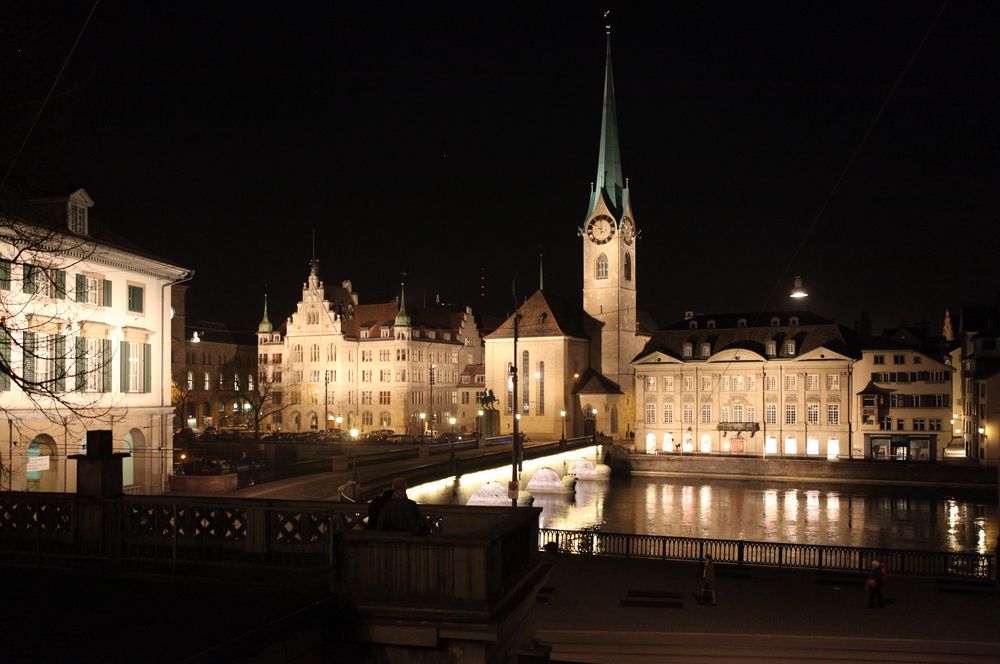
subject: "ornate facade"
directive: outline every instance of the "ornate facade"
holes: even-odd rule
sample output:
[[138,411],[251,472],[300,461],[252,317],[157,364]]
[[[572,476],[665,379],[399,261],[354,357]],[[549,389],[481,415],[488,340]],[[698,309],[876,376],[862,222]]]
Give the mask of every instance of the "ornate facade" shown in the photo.
[[406,307],[404,291],[397,302],[362,304],[350,281],[329,288],[319,278],[318,263],[314,260],[299,303],[282,330],[274,330],[266,310],[258,331],[258,374],[270,390],[273,413],[262,425],[265,430],[303,431],[329,429],[358,429],[359,433],[380,429],[419,434],[423,429],[450,430],[449,418],[456,417],[456,431],[473,431],[477,409],[460,403],[459,387],[466,368],[483,362],[482,342],[471,308],[458,309],[446,306]]

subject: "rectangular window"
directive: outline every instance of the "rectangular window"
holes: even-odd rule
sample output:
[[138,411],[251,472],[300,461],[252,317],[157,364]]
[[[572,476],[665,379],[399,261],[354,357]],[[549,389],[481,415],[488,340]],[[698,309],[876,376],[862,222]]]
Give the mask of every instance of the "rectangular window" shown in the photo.
[[372,399],[373,395],[372,391],[361,391],[361,405],[372,405]]
[[129,312],[138,313],[144,313],[144,288],[138,285],[128,284],[127,289],[127,308]]
[[461,401],[462,405],[469,405],[470,401],[470,393],[467,391],[462,391],[461,397]]
[[[719,378],[720,391],[729,391],[730,387],[730,376],[724,375]],[[734,387],[735,390],[735,384]]]
[[683,391],[688,392],[693,391],[694,387],[694,380],[692,376],[684,376],[682,380],[683,380]]
[[645,392],[656,392],[656,376],[645,376]]
[[693,404],[684,404],[682,412],[683,422],[685,424],[693,424]]
[[765,413],[765,424],[777,424],[777,409],[775,404],[766,404]]
[[913,430],[918,431],[922,431],[926,430],[926,420],[917,418],[919,419],[913,419]]
[[654,424],[656,420],[656,404],[652,403],[645,404],[645,423],[650,424]]
[[372,351],[368,350],[362,350],[361,353],[361,362],[372,362]]
[[731,380],[732,384],[732,391],[744,391],[744,377],[741,375],[734,375]]
[[662,379],[662,387],[663,391],[674,391],[674,380],[673,376],[664,376]]
[[379,391],[379,405],[391,405],[391,391]]
[[372,382],[372,376],[373,372],[370,370],[366,370],[361,372],[361,382]]
[[772,375],[765,375],[765,391],[775,391],[777,388],[777,380],[776,376]]
[[792,391],[796,390],[796,383],[797,383],[795,374],[784,374],[784,387],[785,391]]
[[665,424],[672,424],[674,417],[673,408],[673,404],[669,403],[664,405],[663,416],[663,420]]
[[893,365],[901,365],[905,363],[905,356],[902,354],[893,354]]
[[873,365],[885,365],[885,356],[881,354],[876,354],[873,358]]
[[837,373],[832,373],[827,375],[826,380],[827,386],[827,390],[840,390],[840,375]]
[[701,391],[711,391],[712,387],[712,378],[709,376],[702,376],[700,380],[700,387]]
[[818,425],[819,421],[819,404],[812,403],[807,405],[807,420],[808,424],[813,425]]
[[748,406],[746,410],[747,418],[746,422],[756,422],[756,411],[755,406]]
[[83,390],[90,392],[104,392],[105,364],[105,358],[104,354],[105,346],[104,340],[87,338],[82,340],[84,344],[79,344],[84,352],[84,376],[80,377],[84,380]]
[[392,382],[392,374],[391,370],[380,370],[380,382]]
[[806,390],[811,391],[816,391],[820,389],[820,383],[818,374],[807,374],[806,379]]
[[756,382],[755,381],[755,376],[751,374],[746,376],[746,391],[754,391]]
[[797,423],[797,406],[794,404],[785,404],[785,424],[793,425]]
[[127,383],[127,389],[124,391],[135,393],[144,391],[143,386],[146,381],[144,361],[144,347],[148,348],[150,344],[146,344],[131,342],[123,342],[123,346],[127,347],[126,359]]
[[836,426],[840,424],[840,411],[839,404],[827,404],[827,424]]
[[712,409],[710,404],[702,404],[701,409],[701,423],[706,424],[710,423],[712,418]]

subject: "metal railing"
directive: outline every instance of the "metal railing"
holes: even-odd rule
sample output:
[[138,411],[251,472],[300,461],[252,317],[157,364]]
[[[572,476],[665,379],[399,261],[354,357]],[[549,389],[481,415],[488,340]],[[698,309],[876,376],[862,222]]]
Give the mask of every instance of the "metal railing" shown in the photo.
[[994,579],[996,570],[992,556],[987,554],[945,552],[728,540],[548,529],[539,529],[539,548],[554,548],[560,552],[586,555],[683,561],[700,561],[708,553],[716,563],[864,573],[871,569],[872,560],[884,561],[895,574],[980,579]]

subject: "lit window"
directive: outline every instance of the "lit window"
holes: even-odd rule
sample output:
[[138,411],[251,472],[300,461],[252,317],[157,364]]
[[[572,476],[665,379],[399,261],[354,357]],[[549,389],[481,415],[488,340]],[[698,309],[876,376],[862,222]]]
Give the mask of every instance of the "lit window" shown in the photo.
[[795,356],[795,340],[790,340],[785,342],[785,354],[789,356]]
[[766,355],[769,357],[774,357],[776,354],[776,341],[768,341],[766,345]]
[[193,372],[188,371],[187,374],[187,390],[194,390],[194,381]]
[[700,349],[700,353],[701,357],[706,358],[710,356],[711,352],[711,345],[708,343],[702,343]]
[[693,357],[693,343],[684,343],[682,354],[684,359],[689,359]]

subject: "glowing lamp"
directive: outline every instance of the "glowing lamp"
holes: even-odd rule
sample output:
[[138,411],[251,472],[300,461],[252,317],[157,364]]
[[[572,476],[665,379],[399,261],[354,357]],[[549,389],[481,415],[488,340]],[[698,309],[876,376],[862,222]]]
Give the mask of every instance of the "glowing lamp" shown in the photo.
[[801,276],[795,276],[794,279],[793,288],[790,294],[790,298],[799,299],[808,297],[808,293],[804,288],[803,281]]

